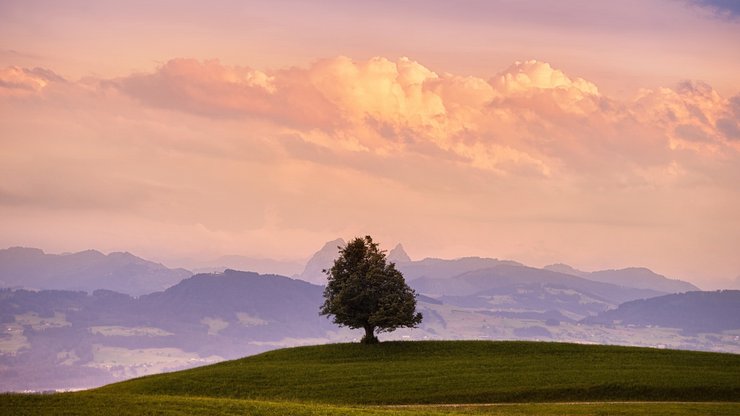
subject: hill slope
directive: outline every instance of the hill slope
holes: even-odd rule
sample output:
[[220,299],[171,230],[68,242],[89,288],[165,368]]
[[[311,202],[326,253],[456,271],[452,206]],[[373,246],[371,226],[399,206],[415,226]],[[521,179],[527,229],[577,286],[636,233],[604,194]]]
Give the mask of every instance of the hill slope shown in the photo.
[[95,389],[95,393],[197,396],[267,400],[293,400],[340,404],[475,403],[506,402],[640,400],[679,401],[740,401],[740,355],[619,347],[550,343],[509,342],[444,341],[440,342],[390,342],[369,346],[357,344],[338,344],[277,350],[255,356],[179,372],[145,377]]

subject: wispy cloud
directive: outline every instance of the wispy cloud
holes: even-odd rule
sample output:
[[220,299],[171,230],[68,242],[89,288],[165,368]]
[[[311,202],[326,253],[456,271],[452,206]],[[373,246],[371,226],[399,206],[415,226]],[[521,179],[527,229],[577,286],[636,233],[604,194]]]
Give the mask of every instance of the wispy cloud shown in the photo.
[[33,68],[33,69],[10,66],[12,67],[0,68],[0,94],[22,95],[39,92],[51,82],[58,83],[63,83],[66,81],[62,77],[50,70],[42,68]]
[[723,18],[731,20],[736,20],[740,19],[740,3],[736,0],[688,0],[693,4],[711,11],[717,16]]

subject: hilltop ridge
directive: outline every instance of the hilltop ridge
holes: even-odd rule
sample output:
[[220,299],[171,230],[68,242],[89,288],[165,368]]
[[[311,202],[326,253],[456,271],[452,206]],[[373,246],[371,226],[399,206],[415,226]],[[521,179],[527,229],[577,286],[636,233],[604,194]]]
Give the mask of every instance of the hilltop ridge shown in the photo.
[[740,355],[624,347],[512,341],[420,341],[416,342],[386,342],[374,345],[340,344],[291,348],[267,352],[259,355],[198,368],[125,381],[93,390],[102,393],[147,395],[202,396],[279,401],[286,400],[341,404],[484,403],[507,402],[586,401],[623,400],[634,401],[656,400],[729,401],[740,399]]

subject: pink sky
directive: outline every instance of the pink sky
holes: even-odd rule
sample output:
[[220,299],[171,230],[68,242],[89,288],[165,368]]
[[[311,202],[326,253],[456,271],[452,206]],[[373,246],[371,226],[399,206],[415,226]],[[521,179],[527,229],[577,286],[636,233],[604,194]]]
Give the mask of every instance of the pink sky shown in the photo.
[[708,288],[730,286],[740,270],[740,102],[740,11],[713,7],[712,1],[648,1],[326,2],[321,4],[281,1],[258,4],[243,2],[105,2],[3,1],[0,10],[0,246],[33,246],[56,252],[96,248],[105,251],[124,250],[171,264],[182,258],[210,259],[226,253],[289,259],[307,257],[329,239],[371,234],[388,248],[401,241],[413,258],[473,255],[507,258],[538,266],[561,261],[586,270],[640,266]]

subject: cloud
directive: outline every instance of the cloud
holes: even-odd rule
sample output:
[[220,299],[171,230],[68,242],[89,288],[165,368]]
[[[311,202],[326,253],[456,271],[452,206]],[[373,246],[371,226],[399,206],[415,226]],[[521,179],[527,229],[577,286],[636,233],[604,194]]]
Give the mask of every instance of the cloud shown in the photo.
[[690,3],[700,7],[705,8],[713,12],[717,16],[723,18],[732,20],[740,18],[740,2],[733,0],[690,0]]
[[740,140],[740,128],[737,121],[732,119],[726,118],[717,119],[716,126],[719,131],[723,133],[726,138],[732,140]]
[[[595,84],[536,60],[517,62],[489,79],[436,72],[407,57],[393,61],[379,56],[360,62],[343,56],[317,61],[307,67],[262,71],[246,67],[224,65],[217,61],[171,60],[153,72],[118,79],[114,83],[120,90],[148,105],[187,112],[207,117],[266,120],[283,129],[282,133],[327,150],[370,153],[381,157],[398,153],[432,153],[471,167],[504,175],[532,174],[544,177],[582,171],[627,172],[664,170],[669,173],[677,155],[671,151],[686,150],[696,153],[714,152],[735,142],[737,102],[722,97],[706,83],[686,81],[674,87],[640,91],[633,100],[620,101],[602,95]],[[626,162],[631,166],[626,170],[618,168]],[[304,156],[323,154],[312,151]]]
[[736,118],[740,119],[740,95],[737,95],[731,98],[730,99],[730,103],[732,110],[733,113]]
[[632,106],[631,110],[635,117],[646,124],[652,123],[664,129],[670,141],[670,146],[674,149],[689,148],[699,152],[710,150],[729,145],[727,132],[732,130],[731,122],[734,117],[733,101],[724,98],[707,84],[700,82],[684,81],[675,88],[662,88],[654,90],[644,90],[639,93]]
[[[245,66],[226,65],[215,60],[173,59],[149,73],[139,73],[117,79],[70,82],[47,70],[10,67],[0,71],[5,88],[17,94],[41,94],[54,83],[67,85],[53,96],[46,94],[48,106],[106,107],[97,102],[106,100],[119,116],[112,124],[99,123],[101,129],[134,120],[145,129],[161,125],[161,114],[145,120],[137,107],[169,110],[167,120],[190,114],[210,126],[202,128],[230,132],[204,142],[201,134],[179,129],[177,139],[172,134],[176,121],[148,139],[161,145],[163,151],[182,151],[233,159],[270,160],[280,153],[294,159],[372,174],[373,166],[384,166],[382,176],[425,186],[424,179],[395,167],[404,159],[417,165],[439,161],[462,169],[450,168],[452,177],[459,177],[464,168],[498,177],[576,178],[611,186],[644,186],[664,183],[708,164],[719,155],[737,153],[738,96],[727,100],[705,83],[685,81],[674,87],[640,90],[632,100],[619,100],[603,95],[594,83],[535,60],[517,62],[488,79],[434,71],[407,57],[395,60],[379,57],[358,61],[342,56],[317,61],[308,66],[264,71]],[[126,101],[132,98],[140,104],[133,107]]]
[[570,90],[576,90],[582,94],[595,95],[599,94],[598,89],[595,85],[581,78],[576,78],[572,79],[563,72],[553,68],[547,63],[533,60],[522,62],[516,62],[506,70],[492,80],[492,84],[505,93],[513,94],[525,92],[535,89],[540,89],[549,90],[553,89]]
[[0,94],[14,96],[18,96],[33,95],[39,93],[51,83],[62,83],[66,81],[63,78],[50,70],[42,68],[35,68],[31,69],[14,66],[0,68]]
[[309,87],[305,72],[290,69],[271,74],[245,67],[221,65],[217,60],[201,61],[190,59],[172,59],[162,66],[155,73],[134,75],[112,82],[122,90],[148,104],[160,107],[181,110],[203,115],[217,117],[231,117],[248,116],[269,118],[281,123],[305,127],[321,123],[332,123],[333,110],[325,100]]

